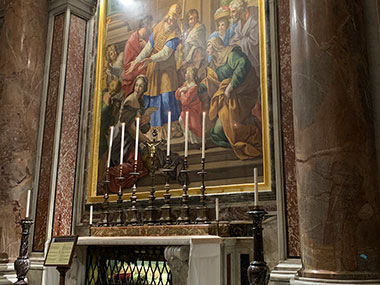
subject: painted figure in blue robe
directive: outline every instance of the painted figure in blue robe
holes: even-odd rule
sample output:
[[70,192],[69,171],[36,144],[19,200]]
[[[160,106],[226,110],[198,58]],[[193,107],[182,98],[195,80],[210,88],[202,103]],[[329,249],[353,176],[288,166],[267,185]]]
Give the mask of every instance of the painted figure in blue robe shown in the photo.
[[132,64],[130,69],[132,70],[135,64],[142,62],[147,66],[147,70],[146,74],[149,84],[147,92],[145,96],[145,107],[158,107],[158,110],[152,114],[150,123],[152,127],[160,127],[168,123],[168,111],[171,111],[172,115],[171,120],[177,122],[180,115],[180,108],[175,97],[175,90],[179,87],[174,54],[180,41],[180,30],[177,21],[181,13],[181,7],[177,4],[173,4],[170,8],[168,13],[161,22],[160,22],[153,28],[153,32],[150,37],[148,42]]

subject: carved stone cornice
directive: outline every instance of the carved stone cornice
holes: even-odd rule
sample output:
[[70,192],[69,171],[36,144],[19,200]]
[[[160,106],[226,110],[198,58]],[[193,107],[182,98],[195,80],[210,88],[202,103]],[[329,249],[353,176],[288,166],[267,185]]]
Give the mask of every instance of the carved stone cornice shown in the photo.
[[91,17],[95,15],[97,3],[99,1],[95,0],[49,0],[49,13],[58,14],[65,12],[68,8],[73,13],[87,20],[91,18]]

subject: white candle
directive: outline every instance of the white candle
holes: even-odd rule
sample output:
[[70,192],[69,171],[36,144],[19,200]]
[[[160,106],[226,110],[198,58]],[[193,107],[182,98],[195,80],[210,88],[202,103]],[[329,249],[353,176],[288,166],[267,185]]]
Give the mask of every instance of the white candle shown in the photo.
[[93,217],[93,205],[90,206],[90,211],[89,224],[92,225]]
[[121,141],[120,156],[120,165],[123,164],[123,157],[124,145],[124,141],[125,127],[125,123],[121,123]]
[[170,146],[171,130],[171,113],[169,110],[168,115],[168,132],[167,137],[168,135],[167,140],[167,156],[171,155],[170,154]]
[[202,117],[202,159],[206,158],[205,157],[205,124],[206,114],[207,113],[203,112]]
[[29,218],[30,203],[31,201],[31,190],[28,190],[27,195],[26,211],[26,213],[25,217],[28,218]]
[[215,202],[216,204],[215,210],[216,212],[216,221],[219,221],[219,198],[216,198]]
[[113,135],[114,128],[112,125],[110,128],[109,146],[108,155],[107,164],[107,168],[111,167],[110,166],[111,154],[112,149]]
[[137,161],[138,157],[138,149],[139,133],[139,125],[140,119],[138,116],[136,119],[136,134],[135,149],[135,161]]
[[184,156],[187,157],[188,155],[188,119],[189,115],[188,111],[186,111],[185,116],[185,152]]
[[258,204],[258,188],[257,173],[257,168],[254,168],[254,205],[257,206]]

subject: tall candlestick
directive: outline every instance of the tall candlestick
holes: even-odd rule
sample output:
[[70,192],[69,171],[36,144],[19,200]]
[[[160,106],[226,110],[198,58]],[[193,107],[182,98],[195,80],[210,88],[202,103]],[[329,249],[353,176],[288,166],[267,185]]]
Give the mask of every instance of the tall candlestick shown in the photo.
[[219,221],[219,198],[216,198],[215,203],[216,218],[216,221]]
[[111,154],[112,148],[113,136],[114,128],[112,125],[110,128],[109,146],[108,155],[107,164],[107,168],[111,167],[110,166]]
[[168,132],[167,136],[168,134],[167,141],[167,156],[171,155],[170,154],[170,146],[171,130],[171,113],[169,110],[168,115]]
[[135,161],[137,161],[138,157],[138,149],[139,133],[139,125],[140,119],[138,116],[136,119],[136,134],[135,149]]
[[31,199],[31,190],[28,190],[27,195],[26,211],[26,213],[25,217],[28,218],[29,218],[30,203]]
[[189,115],[188,111],[186,111],[185,116],[185,152],[184,156],[187,157],[188,155],[188,119]]
[[205,124],[206,114],[207,113],[203,112],[202,117],[202,159],[206,158],[205,157]]
[[258,204],[258,188],[257,173],[257,168],[254,168],[254,205],[257,206]]
[[92,206],[91,204],[90,209],[89,224],[92,225],[93,217],[93,204]]
[[124,141],[125,127],[125,123],[121,123],[121,140],[120,157],[120,165],[123,164],[123,159],[124,145]]

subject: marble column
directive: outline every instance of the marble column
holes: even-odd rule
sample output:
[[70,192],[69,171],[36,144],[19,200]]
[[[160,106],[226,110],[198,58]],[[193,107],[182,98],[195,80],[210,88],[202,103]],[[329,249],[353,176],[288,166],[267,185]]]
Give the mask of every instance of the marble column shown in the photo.
[[18,221],[25,216],[27,190],[32,189],[35,170],[36,152],[38,125],[42,88],[48,12],[47,12],[47,0],[11,0],[2,2],[1,9],[4,16],[0,31],[0,148],[0,255],[4,261],[8,260],[4,256],[9,256],[10,261],[14,260],[18,255],[20,243],[21,231]]
[[371,283],[380,278],[380,208],[376,164],[372,114],[368,80],[368,67],[362,5],[361,0],[291,0],[291,53],[296,163],[302,268],[298,273],[298,279],[307,278],[345,280],[350,284],[364,281]]

